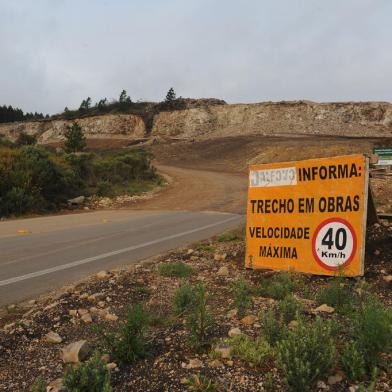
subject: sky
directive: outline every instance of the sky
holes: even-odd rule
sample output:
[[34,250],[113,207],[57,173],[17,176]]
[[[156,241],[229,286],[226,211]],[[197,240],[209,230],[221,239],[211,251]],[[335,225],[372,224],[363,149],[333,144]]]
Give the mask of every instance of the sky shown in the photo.
[[97,0],[0,0],[0,103],[20,107],[26,111],[37,111],[51,114],[61,112],[65,106],[76,109],[83,99],[90,96],[94,102],[102,98],[117,99],[122,89],[126,90],[133,100],[161,101],[172,86],[179,97],[213,97],[223,99],[230,103],[306,99],[316,101],[392,101],[392,0],[386,0]]

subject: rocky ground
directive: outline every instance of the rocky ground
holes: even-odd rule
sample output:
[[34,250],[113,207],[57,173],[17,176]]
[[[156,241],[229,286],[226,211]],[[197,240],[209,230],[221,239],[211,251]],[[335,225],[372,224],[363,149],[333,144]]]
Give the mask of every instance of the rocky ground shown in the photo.
[[[230,354],[223,354],[220,359],[211,354],[211,348],[201,351],[192,350],[188,343],[184,317],[173,315],[173,295],[183,282],[181,278],[160,276],[157,266],[163,263],[181,262],[192,267],[195,272],[187,279],[192,283],[202,283],[206,286],[209,297],[208,309],[216,320],[208,335],[212,346],[229,335],[244,333],[254,338],[261,334],[259,315],[262,311],[276,308],[278,301],[254,293],[246,317],[237,318],[234,298],[233,283],[245,278],[254,288],[264,278],[277,274],[270,271],[250,271],[243,268],[244,243],[237,233],[233,236],[225,236],[193,245],[121,270],[104,271],[87,280],[48,296],[21,304],[8,306],[0,311],[0,391],[30,391],[32,385],[38,376],[42,376],[52,387],[48,390],[57,391],[67,362],[82,360],[95,349],[105,354],[102,342],[93,326],[102,325],[108,328],[114,328],[120,324],[130,305],[141,302],[154,318],[148,334],[149,356],[130,365],[121,365],[108,355],[104,357],[112,376],[112,384],[115,391],[186,391],[185,379],[201,374],[216,383],[217,389],[197,389],[193,390],[260,391],[266,390],[285,391],[282,375],[274,359],[259,367]],[[349,279],[348,284],[358,288],[365,280],[371,289],[388,308],[392,305],[391,283],[392,277],[392,226],[376,225],[369,230],[366,260],[366,276],[359,279]],[[313,320],[316,314],[326,319],[336,316],[333,308],[318,309],[320,304],[315,301],[318,292],[330,282],[331,278],[308,276],[301,276],[293,294],[304,304],[306,318]],[[358,385],[348,381],[338,364],[334,370],[320,379],[312,390],[345,391],[355,391]],[[378,375],[376,391],[390,391],[392,387],[391,374],[385,369]],[[343,316],[337,314],[338,321]]]

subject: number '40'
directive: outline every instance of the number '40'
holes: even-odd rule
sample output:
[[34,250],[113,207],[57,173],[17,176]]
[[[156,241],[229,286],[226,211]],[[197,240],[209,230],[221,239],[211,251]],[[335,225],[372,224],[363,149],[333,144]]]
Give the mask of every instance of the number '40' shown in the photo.
[[335,246],[337,250],[342,250],[346,247],[347,239],[347,233],[345,229],[341,228],[337,229],[335,235],[333,234],[334,230],[333,228],[329,228],[326,233],[322,240],[322,245],[327,246],[329,250],[330,249]]

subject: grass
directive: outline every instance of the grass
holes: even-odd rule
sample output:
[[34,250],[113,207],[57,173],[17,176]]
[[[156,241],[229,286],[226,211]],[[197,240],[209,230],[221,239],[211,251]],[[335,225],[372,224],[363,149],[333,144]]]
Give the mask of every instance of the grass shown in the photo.
[[276,274],[271,277],[265,278],[261,280],[259,284],[258,291],[259,295],[266,297],[270,297],[274,299],[280,300],[284,298],[289,294],[292,293],[303,286],[303,277],[299,275],[295,274],[291,272],[282,272]]
[[196,392],[217,392],[221,390],[221,389],[218,385],[208,378],[202,375],[195,375],[185,380],[184,384],[187,386],[188,390]]
[[174,295],[173,304],[173,310],[176,315],[181,315],[187,313],[192,310],[195,304],[195,298],[196,298],[194,286],[190,285],[189,283],[185,283],[177,289]]
[[278,305],[278,311],[284,322],[288,323],[293,320],[298,318],[304,311],[304,307],[302,303],[291,294],[288,294],[285,298],[280,301]]
[[157,270],[158,274],[162,276],[168,277],[185,278],[191,276],[194,272],[193,268],[190,266],[181,262],[176,262],[174,263],[162,263],[158,265]]
[[243,241],[245,238],[245,228],[240,228],[242,229],[238,229],[231,231],[225,232],[218,236],[218,241],[221,242],[226,242]]
[[205,243],[199,243],[198,245],[197,243],[196,249],[197,251],[202,252],[209,253],[213,253],[215,248],[210,245]]
[[252,294],[253,290],[247,281],[241,279],[233,284],[234,291],[235,295],[235,303],[237,310],[237,318],[242,319],[246,314],[247,310],[251,307],[252,303]]

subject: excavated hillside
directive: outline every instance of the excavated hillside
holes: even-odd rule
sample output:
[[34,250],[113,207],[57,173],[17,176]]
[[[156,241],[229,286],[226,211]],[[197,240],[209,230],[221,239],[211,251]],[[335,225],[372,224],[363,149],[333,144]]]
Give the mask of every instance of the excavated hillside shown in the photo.
[[[144,138],[183,139],[202,140],[236,136],[259,135],[279,136],[284,135],[328,135],[352,137],[392,137],[392,104],[384,102],[317,103],[306,101],[280,102],[270,102],[251,104],[225,104],[221,104],[202,105],[185,109],[160,111],[152,116],[152,124],[146,124],[147,115],[127,114],[107,114],[81,118],[77,120],[83,128],[88,139],[106,139],[122,141],[123,146]],[[20,132],[36,135],[39,143],[46,144],[57,143],[63,141],[65,129],[73,120],[58,119],[32,122],[0,124],[0,134],[14,140]]]

